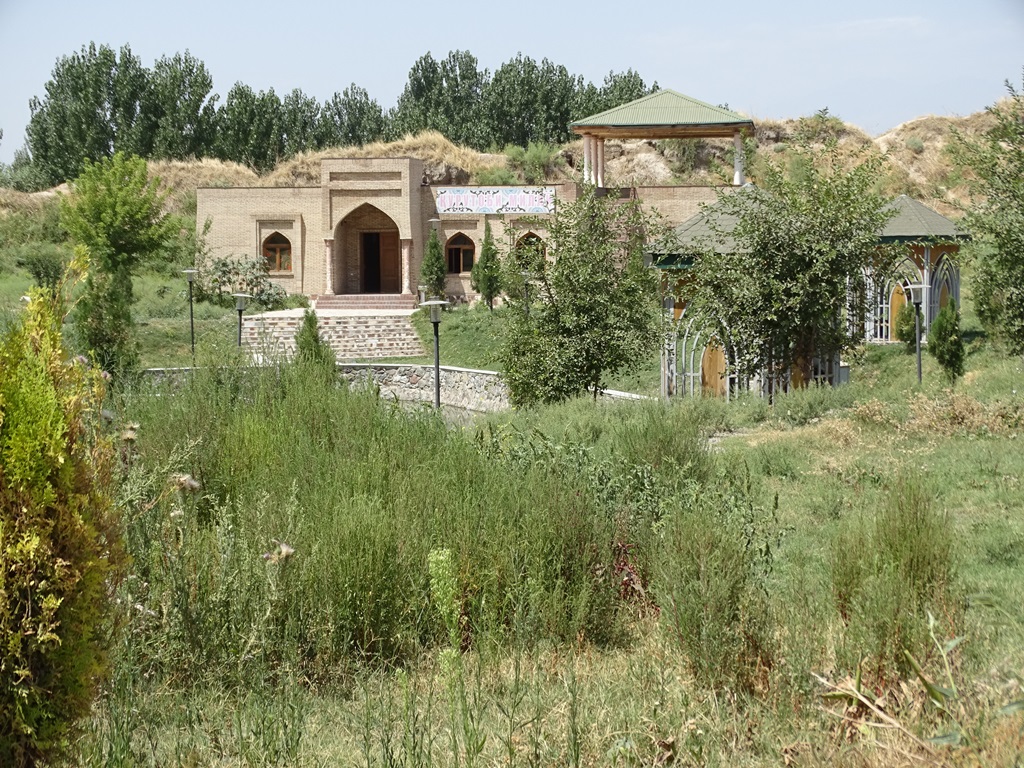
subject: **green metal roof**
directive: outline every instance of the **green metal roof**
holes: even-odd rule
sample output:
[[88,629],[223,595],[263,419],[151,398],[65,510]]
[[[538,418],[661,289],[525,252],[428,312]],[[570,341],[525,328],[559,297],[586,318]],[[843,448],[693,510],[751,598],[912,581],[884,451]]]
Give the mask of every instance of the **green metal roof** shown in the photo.
[[[717,202],[705,207],[698,213],[681,223],[675,230],[678,246],[677,253],[653,254],[653,265],[660,268],[678,269],[692,267],[693,255],[710,246],[720,253],[738,253],[736,240],[730,234],[738,222],[737,216],[723,212]],[[954,223],[921,203],[902,194],[885,206],[895,210],[895,214],[884,226],[879,238],[882,242],[931,240],[936,241],[949,241],[969,238]],[[757,189],[751,185],[739,191]],[[712,227],[712,222],[716,223],[719,236]]]
[[965,239],[969,236],[957,228],[955,223],[919,202],[905,195],[901,195],[886,206],[895,212],[883,228],[881,238],[883,242],[919,240],[950,240]]
[[738,128],[754,126],[752,121],[727,109],[709,104],[668,89],[663,89],[628,103],[571,123],[571,128],[598,127],[661,127],[715,125],[734,125]]

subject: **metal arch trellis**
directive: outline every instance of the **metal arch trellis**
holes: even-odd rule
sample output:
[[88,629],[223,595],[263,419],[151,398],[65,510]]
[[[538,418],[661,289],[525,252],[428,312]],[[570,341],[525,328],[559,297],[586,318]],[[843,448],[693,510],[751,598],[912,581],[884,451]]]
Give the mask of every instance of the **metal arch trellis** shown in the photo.
[[937,261],[932,270],[932,277],[929,292],[929,318],[932,323],[940,311],[942,287],[946,288],[949,298],[956,302],[960,307],[960,287],[959,272],[955,260],[944,254]]
[[889,341],[893,340],[890,318],[892,297],[898,285],[905,291],[907,286],[922,279],[921,270],[910,258],[904,258],[894,270],[892,274],[879,279],[873,275],[867,275],[868,296],[874,296],[872,311],[868,314],[870,326],[867,330],[868,339],[878,341]]
[[725,397],[728,402],[741,380],[736,372],[738,355],[733,341],[727,327],[722,323],[717,331],[709,329],[709,320],[700,314],[688,313],[689,307],[684,307],[678,319],[673,320],[666,359],[667,365],[666,373],[670,380],[666,388],[666,395],[680,394],[680,389],[676,384],[682,380],[682,393],[691,396],[703,393],[702,367],[704,351],[710,342],[719,342],[726,354],[726,378]]

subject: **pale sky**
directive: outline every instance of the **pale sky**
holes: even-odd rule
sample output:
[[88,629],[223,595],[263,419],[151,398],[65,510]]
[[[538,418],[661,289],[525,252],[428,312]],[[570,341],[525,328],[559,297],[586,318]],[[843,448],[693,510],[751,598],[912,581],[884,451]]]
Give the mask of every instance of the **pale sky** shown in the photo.
[[118,49],[126,42],[148,68],[160,57],[188,50],[207,65],[222,103],[231,85],[240,80],[256,90],[273,88],[280,96],[297,87],[321,102],[355,82],[387,109],[395,104],[414,61],[428,51],[439,60],[455,49],[467,49],[491,72],[520,52],[537,60],[546,57],[600,86],[606,73],[634,68],[647,81],[760,118],[799,117],[823,108],[875,135],[920,115],[965,115],[982,109],[1005,95],[1004,80],[1020,86],[1024,64],[1024,0],[784,0],[772,4],[762,0],[609,2],[464,2],[308,0],[230,2],[179,0],[156,3],[145,0],[0,0],[0,162],[9,162],[23,143],[31,96],[42,96],[56,60],[93,41]]

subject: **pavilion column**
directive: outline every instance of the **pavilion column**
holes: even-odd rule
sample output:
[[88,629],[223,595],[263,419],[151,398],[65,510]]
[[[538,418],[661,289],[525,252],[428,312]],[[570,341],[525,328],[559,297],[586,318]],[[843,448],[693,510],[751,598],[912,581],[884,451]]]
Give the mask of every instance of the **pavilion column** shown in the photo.
[[324,238],[325,252],[325,282],[324,293],[329,295],[335,293],[333,281],[334,251],[334,238]]
[[584,183],[592,183],[593,164],[592,149],[592,137],[588,134],[583,134],[583,177]]
[[734,149],[734,176],[733,185],[738,186],[742,186],[746,183],[745,176],[744,161],[743,140],[740,132],[736,132],[733,137]]
[[402,270],[402,293],[407,295],[412,293],[411,276],[412,271],[411,267],[412,243],[412,239],[401,239],[401,246]]
[[924,332],[927,333],[930,327],[931,319],[931,298],[932,294],[931,287],[931,250],[929,246],[923,247],[922,268],[922,282],[925,287],[924,292],[922,327]]
[[596,187],[604,187],[605,155],[605,140],[601,138],[597,140],[597,144],[596,179]]

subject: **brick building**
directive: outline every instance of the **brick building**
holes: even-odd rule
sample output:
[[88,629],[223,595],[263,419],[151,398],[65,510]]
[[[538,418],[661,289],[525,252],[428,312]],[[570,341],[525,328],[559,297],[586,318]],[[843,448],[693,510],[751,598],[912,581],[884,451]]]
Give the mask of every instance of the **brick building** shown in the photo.
[[[473,299],[469,273],[482,245],[485,222],[489,221],[500,251],[513,238],[546,235],[541,226],[533,233],[522,225],[522,216],[549,217],[558,201],[575,201],[580,189],[576,183],[528,187],[442,186],[429,183],[422,161],[413,158],[323,159],[318,187],[200,188],[197,192],[197,224],[211,223],[207,242],[213,257],[257,256],[266,260],[272,279],[288,292],[311,296],[319,306],[323,297],[364,295],[384,297],[409,308],[415,304],[424,249],[432,227],[436,228],[448,262],[447,293],[451,298]],[[604,139],[634,135],[641,138],[732,136],[740,147],[740,135],[753,129],[751,120],[671,91],[658,91],[637,101],[574,123],[572,127],[584,140],[583,181],[604,189]],[[623,193],[637,196],[676,225],[696,214],[701,203],[712,202],[718,197],[716,187],[637,187]],[[743,184],[742,151],[737,154],[735,185]]]

